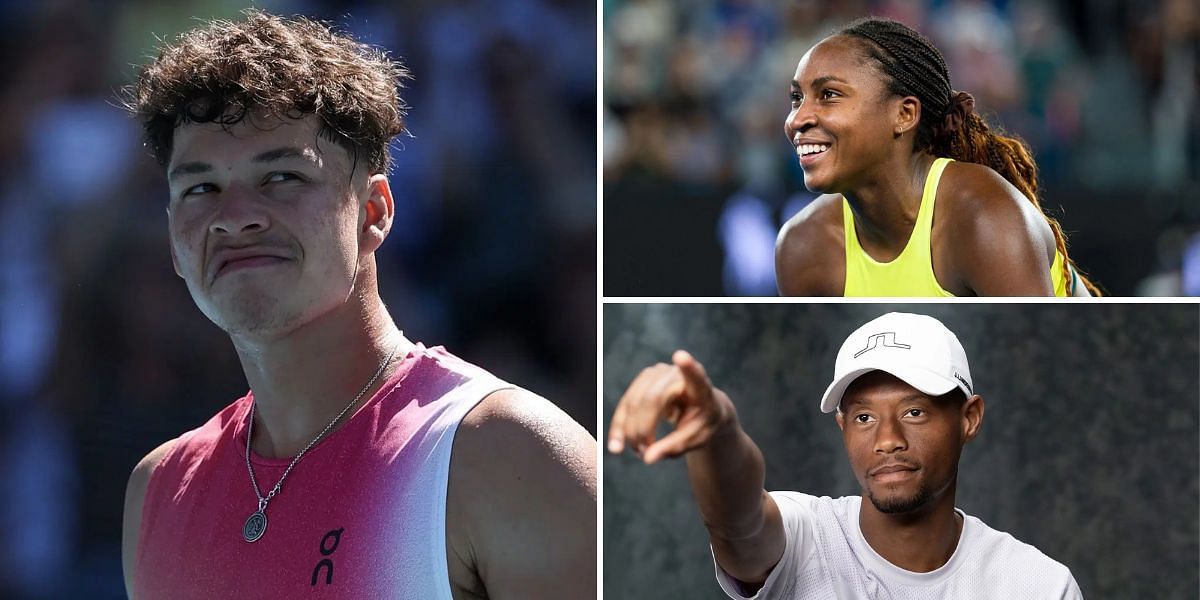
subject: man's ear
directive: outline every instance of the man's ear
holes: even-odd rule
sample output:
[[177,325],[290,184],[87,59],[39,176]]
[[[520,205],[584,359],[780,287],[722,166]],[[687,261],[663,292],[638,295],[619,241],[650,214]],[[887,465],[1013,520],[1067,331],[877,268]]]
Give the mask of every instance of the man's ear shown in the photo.
[[985,409],[985,405],[983,397],[979,395],[973,395],[966,400],[962,408],[962,424],[964,437],[964,441],[969,441],[977,435],[982,425]]
[[371,253],[380,247],[390,231],[394,215],[394,203],[387,176],[383,174],[376,174],[369,177],[366,193],[366,198],[362,212],[363,222],[361,226],[361,250],[366,253]]
[[902,98],[897,106],[895,114],[894,131],[894,137],[898,138],[904,134],[915,129],[919,123],[922,110],[921,102],[915,96],[907,96]]
[[844,431],[844,415],[839,407],[836,413],[836,421],[839,427],[839,429]]

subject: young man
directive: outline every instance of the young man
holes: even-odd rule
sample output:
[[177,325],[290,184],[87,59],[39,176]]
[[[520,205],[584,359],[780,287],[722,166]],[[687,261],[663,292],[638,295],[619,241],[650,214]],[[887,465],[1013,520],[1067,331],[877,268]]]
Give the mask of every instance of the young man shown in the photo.
[[240,23],[216,22],[186,34],[145,67],[130,94],[129,107],[143,120],[148,145],[167,170],[170,190],[168,216],[173,264],[202,312],[230,335],[252,390],[203,425],[149,452],[129,477],[125,508],[123,558],[127,588],[134,598],[291,597],[537,598],[588,597],[595,595],[595,441],[556,406],[444,351],[406,340],[379,298],[375,255],[396,217],[387,175],[389,140],[403,131],[404,106],[396,91],[408,72],[380,52],[307,19],[284,19],[251,10]]
[[[730,598],[956,598],[993,599],[1081,598],[1078,588],[1067,567],[954,507],[958,463],[964,443],[975,437],[983,421],[984,399],[974,392],[965,352],[954,334],[930,316],[890,313],[861,326],[846,339],[837,356],[834,378],[819,404],[823,412],[835,412],[851,465],[864,495],[833,499],[792,492],[765,492],[763,454],[740,426],[732,400],[709,381],[701,365],[686,352],[677,351],[671,364],[645,368],[622,397],[611,422],[608,447],[615,454],[628,447],[640,453],[647,464],[686,453],[691,484],[710,536],[718,580]],[[675,423],[675,430],[656,442],[654,429],[665,414]]]

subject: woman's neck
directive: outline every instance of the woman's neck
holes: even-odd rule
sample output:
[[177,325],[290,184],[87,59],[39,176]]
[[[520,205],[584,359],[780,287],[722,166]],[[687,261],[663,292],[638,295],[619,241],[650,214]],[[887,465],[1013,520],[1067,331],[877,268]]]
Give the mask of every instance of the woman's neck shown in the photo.
[[916,152],[904,158],[898,158],[879,166],[851,189],[842,192],[852,209],[860,244],[874,257],[882,257],[884,261],[893,259],[902,252],[913,232],[921,204],[925,181],[935,157],[923,152]]

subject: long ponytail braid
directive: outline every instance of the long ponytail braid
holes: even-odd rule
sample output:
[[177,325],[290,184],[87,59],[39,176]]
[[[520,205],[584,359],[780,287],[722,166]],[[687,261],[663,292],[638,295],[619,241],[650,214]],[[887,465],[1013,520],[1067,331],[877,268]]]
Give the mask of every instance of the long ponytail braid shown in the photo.
[[1045,212],[1039,201],[1036,164],[1027,145],[1017,137],[1009,137],[993,131],[981,117],[974,113],[974,99],[969,94],[952,90],[947,66],[941,54],[931,42],[918,32],[895,20],[873,17],[856,20],[838,33],[861,39],[867,56],[877,62],[886,78],[889,92],[902,96],[914,96],[921,101],[922,111],[916,134],[915,147],[935,155],[989,166],[1024,194],[1042,214],[1052,229],[1058,252],[1063,256],[1069,290],[1073,289],[1072,276],[1077,277],[1095,297],[1101,295],[1099,288],[1082,274],[1068,254],[1065,235],[1058,221]]

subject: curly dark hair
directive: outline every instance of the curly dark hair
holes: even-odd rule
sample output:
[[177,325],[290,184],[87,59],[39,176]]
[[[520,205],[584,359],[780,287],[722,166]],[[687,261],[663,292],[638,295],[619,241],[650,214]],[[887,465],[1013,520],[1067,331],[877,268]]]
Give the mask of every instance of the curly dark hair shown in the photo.
[[389,143],[393,137],[406,132],[404,118],[408,107],[398,93],[411,76],[403,64],[388,57],[384,50],[359,42],[321,22],[302,17],[285,18],[249,8],[240,22],[218,20],[187,32],[160,48],[157,58],[140,68],[136,83],[123,89],[122,105],[143,123],[145,144],[161,166],[169,162],[175,128],[186,123],[217,123],[227,129],[254,113],[297,119],[313,113],[321,119],[320,135],[344,146],[354,157],[355,165],[361,155],[372,174],[387,172],[390,167]]

